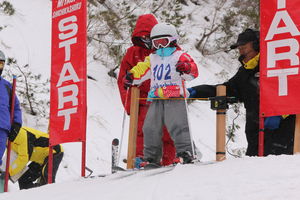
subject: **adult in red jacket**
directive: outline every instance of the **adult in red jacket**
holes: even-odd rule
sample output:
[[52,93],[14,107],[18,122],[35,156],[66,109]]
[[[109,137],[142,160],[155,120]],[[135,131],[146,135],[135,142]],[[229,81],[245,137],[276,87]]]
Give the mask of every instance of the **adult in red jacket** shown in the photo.
[[[127,51],[121,63],[118,79],[118,85],[122,102],[128,115],[130,111],[130,98],[131,90],[127,91],[124,87],[124,78],[127,72],[132,68],[139,62],[143,62],[146,56],[147,56],[152,52],[151,47],[150,33],[153,26],[158,23],[155,17],[151,14],[140,15],[136,23],[136,26],[132,34],[132,39],[133,46],[127,49]],[[145,100],[140,100],[139,105],[139,116],[137,133],[136,150],[136,157],[143,157],[144,142],[143,141],[143,133],[142,129],[147,111],[149,106]],[[162,139],[163,145],[163,150],[162,165],[167,165],[172,164],[175,157],[175,149],[174,144],[167,131],[164,126],[164,134]],[[150,87],[150,79],[139,86],[141,98],[146,98],[148,94]]]

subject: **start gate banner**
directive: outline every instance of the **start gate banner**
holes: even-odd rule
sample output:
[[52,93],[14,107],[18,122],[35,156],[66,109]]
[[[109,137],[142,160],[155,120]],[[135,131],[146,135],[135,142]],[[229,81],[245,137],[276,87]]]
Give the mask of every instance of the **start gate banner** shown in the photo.
[[261,23],[260,34],[260,112],[262,117],[286,114],[296,114],[300,113],[300,71],[299,50],[300,34],[299,30],[300,26],[300,0],[260,0],[260,25]]
[[87,16],[86,0],[52,0],[52,24],[51,75],[50,108],[50,126],[49,130],[50,134],[50,144],[51,146],[62,143],[85,141],[86,137],[86,114],[87,110],[86,99],[86,79],[87,75],[86,62],[86,22]]

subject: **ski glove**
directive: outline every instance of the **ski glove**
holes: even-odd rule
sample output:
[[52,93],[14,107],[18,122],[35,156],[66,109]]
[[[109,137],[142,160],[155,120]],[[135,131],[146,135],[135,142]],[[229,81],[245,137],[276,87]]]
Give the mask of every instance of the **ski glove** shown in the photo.
[[187,89],[189,93],[189,98],[195,98],[196,97],[196,93],[197,93],[195,89],[193,88],[187,88]]
[[129,72],[127,72],[125,77],[123,79],[124,87],[126,90],[132,85],[133,81],[133,74]]
[[282,117],[280,116],[273,116],[265,118],[264,123],[264,128],[267,129],[274,130],[278,128],[279,128]]
[[179,62],[175,65],[176,67],[176,71],[180,73],[181,75],[185,73],[185,74],[189,74],[191,71],[191,64],[187,62]]
[[22,126],[18,123],[15,123],[15,122],[11,125],[11,129],[9,133],[8,138],[10,141],[14,141],[14,140],[17,136],[21,127]]

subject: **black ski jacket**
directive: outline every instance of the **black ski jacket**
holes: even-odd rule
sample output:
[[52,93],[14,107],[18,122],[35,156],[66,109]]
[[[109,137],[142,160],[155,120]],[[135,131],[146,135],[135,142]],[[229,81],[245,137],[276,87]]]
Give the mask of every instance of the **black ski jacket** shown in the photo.
[[[258,156],[258,144],[259,122],[259,65],[252,69],[246,69],[243,64],[242,64],[237,73],[230,79],[222,84],[226,86],[227,96],[236,97],[238,101],[243,103],[246,110],[246,125],[245,129],[248,146],[247,150],[246,155],[251,156]],[[272,135],[270,135],[269,130],[265,130],[265,155],[272,154],[291,154],[292,152],[291,147],[293,143],[293,136],[294,124],[295,116],[290,116],[284,120],[284,127],[289,127],[285,125],[289,123],[290,127],[289,130],[282,130],[278,132],[283,132],[281,137],[277,135],[276,143],[285,143],[281,145],[284,149],[274,152],[272,149],[272,143],[275,141],[271,141]],[[201,85],[193,87],[196,91],[194,97],[199,98],[203,98],[212,97],[216,96],[216,85]],[[284,140],[280,139],[284,136]],[[282,126],[282,122],[280,126]]]

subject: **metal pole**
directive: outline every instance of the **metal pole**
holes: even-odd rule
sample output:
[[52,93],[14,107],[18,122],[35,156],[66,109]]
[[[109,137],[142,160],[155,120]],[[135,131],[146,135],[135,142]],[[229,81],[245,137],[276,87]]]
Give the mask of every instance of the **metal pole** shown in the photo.
[[293,152],[294,154],[299,153],[300,153],[300,114],[298,114],[296,115],[295,128],[294,143],[294,152]]
[[128,102],[129,88],[127,88],[126,93],[125,101],[124,106],[123,117],[122,121],[122,125],[121,136],[120,141],[119,154],[117,160],[117,166],[119,166],[120,159],[122,150],[122,147],[124,135],[125,124],[126,116],[126,107]]
[[191,129],[189,117],[188,112],[188,107],[186,97],[187,99],[185,84],[184,79],[182,79],[182,83],[184,98],[185,105],[187,113],[187,118],[189,130],[190,136],[190,140],[192,148],[192,155],[195,160],[196,157],[194,144],[193,135]]
[[[7,192],[8,190],[9,171],[10,160],[11,144],[10,140],[8,140],[7,151],[6,169],[5,177],[4,188],[4,192]],[[14,116],[15,99],[16,81],[16,76],[13,75],[12,93],[11,99],[11,103],[10,120],[11,124],[13,124]]]
[[259,136],[258,141],[258,156],[260,157],[264,156],[264,117],[259,116],[259,134],[258,138]]
[[84,141],[86,140],[82,141],[82,159],[81,172],[81,176],[84,177],[85,177],[86,162],[86,141]]
[[52,183],[52,179],[53,165],[53,145],[52,147],[50,143],[49,145],[49,149],[48,164],[48,184],[51,184]]

